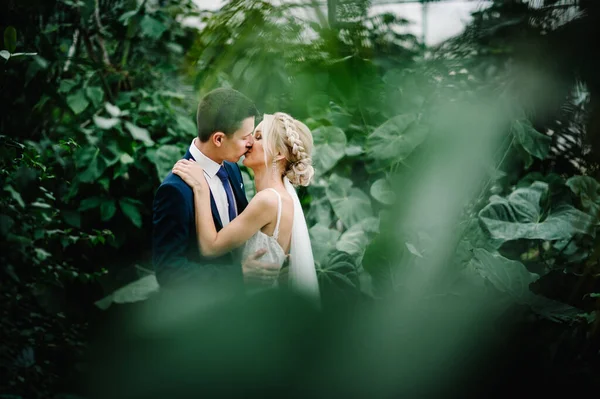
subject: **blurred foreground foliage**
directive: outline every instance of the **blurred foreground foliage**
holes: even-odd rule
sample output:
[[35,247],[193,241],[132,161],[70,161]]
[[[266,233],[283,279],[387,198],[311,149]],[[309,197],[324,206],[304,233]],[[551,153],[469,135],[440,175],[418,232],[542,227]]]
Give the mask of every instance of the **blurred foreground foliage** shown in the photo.
[[[154,190],[195,136],[194,109],[200,95],[216,87],[229,86],[248,94],[265,114],[283,110],[306,122],[314,134],[316,181],[302,192],[326,309],[392,298],[417,299],[453,296],[469,287],[467,300],[483,297],[493,302],[496,313],[516,315],[518,322],[552,327],[535,345],[551,365],[565,364],[584,376],[598,366],[600,245],[597,235],[600,206],[599,159],[599,65],[586,38],[598,33],[599,7],[589,0],[567,7],[555,1],[536,2],[496,1],[476,12],[463,34],[427,49],[405,28],[409,22],[393,14],[372,14],[366,1],[341,2],[334,27],[321,9],[307,4],[274,4],[253,0],[229,1],[218,12],[200,12],[191,1],[70,0],[10,1],[0,20],[4,41],[0,62],[2,196],[0,218],[3,312],[2,381],[1,391],[35,398],[78,389],[74,381],[84,370],[81,362],[95,301],[145,274],[150,267],[151,204]],[[201,30],[190,26],[189,20],[202,24]]]

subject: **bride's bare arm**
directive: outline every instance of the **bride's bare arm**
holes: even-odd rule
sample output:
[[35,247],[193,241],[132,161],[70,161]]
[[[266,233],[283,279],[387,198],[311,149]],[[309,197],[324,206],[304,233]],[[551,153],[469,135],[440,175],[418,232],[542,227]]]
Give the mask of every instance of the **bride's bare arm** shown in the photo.
[[278,205],[277,198],[267,191],[257,193],[245,210],[226,226],[217,233],[212,217],[206,217],[212,213],[210,202],[210,190],[201,167],[193,161],[181,160],[173,167],[173,172],[179,176],[193,189],[197,235],[200,249],[203,256],[214,257],[224,254],[244,244],[247,240],[264,226],[274,219]]
[[206,217],[207,212],[211,212],[209,190],[199,187],[194,187],[194,197],[196,220],[196,226],[199,243],[202,255],[212,257],[221,255],[241,246],[252,236],[273,219],[277,205],[277,199],[273,196],[266,192],[259,192],[250,202],[243,212],[239,214],[236,218],[218,232],[217,232],[212,218]]

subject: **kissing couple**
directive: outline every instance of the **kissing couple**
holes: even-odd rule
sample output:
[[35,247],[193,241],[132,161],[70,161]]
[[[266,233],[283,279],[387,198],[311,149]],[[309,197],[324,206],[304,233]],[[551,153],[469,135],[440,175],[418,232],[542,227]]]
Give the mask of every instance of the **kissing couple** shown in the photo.
[[[282,112],[263,115],[262,121],[255,127],[255,119],[259,114],[253,102],[240,92],[227,88],[220,88],[209,92],[200,101],[197,112],[197,134],[183,158],[176,163],[156,192],[153,207],[153,263],[159,287],[169,287],[181,282],[197,284],[199,289],[227,280],[241,282],[248,292],[283,286],[320,304],[320,296],[312,250],[305,218],[295,187],[309,185],[314,173],[311,156],[313,143],[312,134],[305,124]],[[256,194],[248,203],[238,162],[243,155],[243,165],[253,170]]]

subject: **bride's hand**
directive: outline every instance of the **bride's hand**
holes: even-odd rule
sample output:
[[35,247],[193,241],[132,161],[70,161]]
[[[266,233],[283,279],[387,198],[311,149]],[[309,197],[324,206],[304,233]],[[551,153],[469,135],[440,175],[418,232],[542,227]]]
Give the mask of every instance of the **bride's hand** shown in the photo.
[[172,170],[174,174],[178,175],[187,184],[193,189],[208,189],[208,184],[205,177],[203,169],[194,161],[183,159],[177,162],[174,166]]

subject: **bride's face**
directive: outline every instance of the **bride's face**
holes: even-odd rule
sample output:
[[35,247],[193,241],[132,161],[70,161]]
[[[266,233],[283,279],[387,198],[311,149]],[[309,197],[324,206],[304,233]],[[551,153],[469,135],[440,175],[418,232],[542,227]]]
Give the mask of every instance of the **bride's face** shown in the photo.
[[244,165],[254,170],[258,167],[264,167],[265,165],[264,150],[262,136],[262,131],[263,121],[256,126],[254,133],[254,142],[251,149],[246,153],[243,162]]

